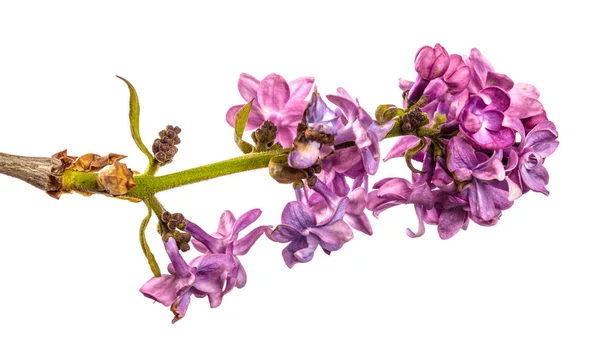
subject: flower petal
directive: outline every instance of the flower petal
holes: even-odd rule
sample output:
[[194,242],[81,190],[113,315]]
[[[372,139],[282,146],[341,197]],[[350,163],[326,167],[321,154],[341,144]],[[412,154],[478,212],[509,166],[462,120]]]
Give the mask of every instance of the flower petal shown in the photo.
[[315,79],[312,77],[301,77],[294,80],[289,83],[290,95],[290,100],[303,100],[307,97],[311,90]]
[[342,219],[324,226],[320,226],[311,228],[310,231],[313,234],[319,237],[320,240],[329,244],[339,245],[347,242],[353,238],[353,234],[351,228]]
[[287,204],[284,209],[282,213],[281,219],[283,224],[289,225],[299,230],[315,226],[316,224],[316,220],[309,207],[306,205],[297,201],[292,201]]
[[454,236],[460,229],[464,224],[464,223],[467,218],[467,212],[459,207],[452,208],[443,210],[440,216],[438,224],[438,231],[440,238],[445,240],[450,238]]
[[259,226],[251,231],[251,232],[247,234],[241,239],[237,240],[234,244],[233,255],[242,255],[246,254],[249,250],[260,237],[263,233],[267,233],[272,229],[268,226]]
[[238,81],[238,89],[242,97],[246,102],[250,102],[253,99],[257,99],[257,91],[260,83],[257,79],[250,75],[246,73],[242,73]]
[[258,88],[257,99],[264,114],[268,120],[270,115],[283,110],[290,98],[290,89],[286,81],[282,76],[275,74],[270,74],[262,80]]
[[419,138],[413,135],[408,135],[404,136],[400,136],[396,142],[392,147],[386,156],[383,161],[385,162],[390,159],[400,157],[404,157],[407,150],[417,145]]
[[257,220],[261,216],[262,212],[260,209],[253,209],[243,214],[238,220],[237,220],[233,226],[232,231],[232,236],[233,240],[237,240],[237,237],[240,231],[241,231]]
[[284,224],[281,224],[275,228],[271,233],[267,232],[267,236],[273,241],[283,243],[289,242],[294,240],[300,237],[304,237],[304,235],[297,229],[292,226]]

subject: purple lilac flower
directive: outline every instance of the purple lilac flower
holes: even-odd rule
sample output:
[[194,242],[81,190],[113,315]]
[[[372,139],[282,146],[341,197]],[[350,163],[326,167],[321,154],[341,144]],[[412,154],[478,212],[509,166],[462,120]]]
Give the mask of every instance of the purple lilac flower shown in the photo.
[[472,95],[463,109],[458,118],[460,129],[472,144],[487,150],[497,150],[502,149],[511,145],[515,142],[515,130],[504,126],[505,117],[504,113],[510,105],[510,98],[508,94],[498,87],[487,87],[479,92],[477,95]]
[[512,160],[507,167],[508,174],[507,179],[509,183],[510,195],[511,200],[516,199],[529,190],[531,190],[548,195],[549,193],[545,186],[549,183],[549,175],[543,164],[545,158],[552,154],[558,146],[559,142],[556,140],[558,136],[555,125],[550,121],[543,121],[535,126],[527,135],[524,140],[519,146],[519,148],[510,150]]
[[187,221],[185,229],[193,238],[192,243],[195,248],[204,254],[187,263],[182,257],[173,238],[169,238],[164,245],[171,262],[168,267],[169,274],[164,274],[160,277],[151,279],[139,290],[146,296],[167,306],[171,305],[171,310],[175,315],[173,322],[177,321],[185,316],[192,295],[199,298],[208,296],[211,308],[218,307],[221,303],[223,296],[232,290],[234,286],[238,288],[245,286],[247,280],[246,273],[237,256],[246,254],[262,233],[270,233],[270,226],[260,226],[252,230],[242,238],[238,240],[239,232],[257,220],[261,213],[260,209],[255,209],[243,214],[237,221],[230,211],[225,211],[221,217],[217,232],[211,236],[191,221]]
[[453,173],[456,180],[460,182],[470,182],[467,187],[469,194],[470,217],[480,225],[491,225],[496,223],[502,211],[512,206],[512,202],[508,198],[508,185],[505,179],[505,170],[502,161],[502,151],[495,152],[491,157],[482,152],[476,152],[470,144],[460,137],[455,137],[450,140],[447,149],[447,166],[449,171]]
[[[245,130],[253,130],[257,128],[265,121],[272,121],[278,129],[277,137],[274,142],[280,142],[283,147],[291,147],[298,123],[301,121],[306,105],[305,99],[311,90],[314,81],[313,77],[302,77],[292,81],[288,84],[282,76],[275,74],[270,74],[261,81],[248,74],[244,73],[239,76],[238,89],[242,97],[247,102],[254,100]],[[227,111],[226,120],[232,127],[235,123],[235,115],[244,105],[234,105]]]
[[434,48],[427,46],[422,47],[417,53],[415,57],[415,70],[417,71],[418,75],[416,82],[412,85],[407,98],[409,102],[414,103],[421,97],[425,89],[429,84],[433,80],[444,75],[449,67],[450,61],[447,51],[440,45],[436,44]]
[[[173,323],[184,317],[192,295],[199,298],[208,296],[211,307],[216,307],[220,305],[223,295],[232,288],[232,282],[230,272],[235,266],[231,252],[227,254],[208,254],[197,257],[188,264],[182,257],[173,238],[169,238],[164,246],[171,261],[168,267],[169,274],[164,274],[159,277],[152,278],[142,286],[140,290],[145,296],[161,303],[166,306],[171,306],[171,310],[175,315]],[[223,290],[224,285],[227,280],[227,287]]]
[[306,132],[320,133],[327,134],[333,137],[337,134],[336,123],[337,116],[326,104],[322,99],[319,93],[315,90],[312,95],[311,99],[306,108],[305,116],[306,118],[301,127],[303,128],[296,130],[301,134],[295,136],[293,146],[288,158],[288,162],[290,166],[298,169],[305,169],[311,167],[318,159],[321,154],[323,143],[317,140],[310,139],[306,136]]
[[340,120],[340,124],[344,123],[336,139],[336,143],[340,144],[350,141],[354,141],[362,157],[362,167],[366,174],[372,175],[376,173],[380,158],[380,151],[379,142],[384,139],[387,134],[394,126],[394,121],[390,121],[384,124],[380,124],[371,117],[360,105],[357,100],[353,99],[343,88],[337,88],[338,95],[328,95],[327,98],[339,108],[344,118]]
[[366,234],[371,235],[373,234],[372,228],[367,215],[364,213],[366,206],[366,190],[361,186],[364,184],[353,184],[352,191],[347,185],[342,195],[338,195],[334,189],[330,189],[324,182],[318,181],[314,188],[308,190],[308,203],[311,210],[315,215],[318,220],[328,218],[342,200],[344,198],[348,197],[348,202],[343,219],[347,223],[353,228]]
[[349,200],[345,198],[339,200],[330,197],[331,192],[324,192],[325,187],[323,183],[318,181],[313,189],[321,194],[326,200],[329,206],[325,211],[320,211],[318,217],[308,204],[306,195],[302,189],[297,189],[297,201],[289,202],[284,208],[281,219],[282,223],[267,235],[271,240],[282,243],[290,243],[282,250],[282,255],[287,266],[291,268],[297,263],[303,263],[311,261],[315,251],[319,245],[327,253],[338,250],[347,242],[353,238],[352,230],[343,219]]

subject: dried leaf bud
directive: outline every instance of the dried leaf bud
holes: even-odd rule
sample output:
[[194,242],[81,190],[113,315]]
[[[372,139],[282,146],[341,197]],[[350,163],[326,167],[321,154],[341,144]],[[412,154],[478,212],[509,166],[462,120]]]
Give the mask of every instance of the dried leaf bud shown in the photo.
[[103,169],[98,174],[97,182],[103,189],[112,195],[123,195],[136,186],[136,185],[133,179],[133,174],[129,168],[124,164],[117,161],[112,165]]

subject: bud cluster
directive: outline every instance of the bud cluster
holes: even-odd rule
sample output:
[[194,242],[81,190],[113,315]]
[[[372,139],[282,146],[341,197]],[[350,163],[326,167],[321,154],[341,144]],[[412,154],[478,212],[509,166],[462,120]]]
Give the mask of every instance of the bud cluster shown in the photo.
[[166,228],[162,233],[162,239],[166,242],[169,238],[173,238],[176,242],[179,249],[184,252],[190,249],[189,243],[191,239],[190,234],[186,232],[180,231],[185,229],[187,222],[184,217],[181,213],[175,213],[171,214],[170,212],[166,211],[161,214],[161,220]]
[[274,142],[277,137],[277,133],[278,129],[276,125],[271,121],[264,121],[259,128],[252,132],[251,137],[254,142],[259,150],[267,150],[274,146]]
[[174,146],[180,144],[180,139],[178,135],[182,130],[177,126],[168,125],[165,129],[159,132],[159,138],[155,139],[155,140],[152,146],[152,150],[155,158],[158,162],[165,164],[171,162],[174,156],[178,152],[178,148]]

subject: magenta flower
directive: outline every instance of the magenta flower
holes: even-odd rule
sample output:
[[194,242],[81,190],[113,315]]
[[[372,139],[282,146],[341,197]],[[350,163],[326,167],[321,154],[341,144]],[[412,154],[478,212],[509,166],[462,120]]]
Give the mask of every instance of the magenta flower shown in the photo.
[[[295,136],[297,125],[301,121],[306,104],[305,100],[311,89],[314,81],[313,77],[302,77],[292,81],[288,84],[282,76],[275,74],[270,74],[261,81],[248,74],[244,73],[239,76],[238,89],[242,97],[247,103],[254,99],[251,111],[246,126],[245,130],[253,130],[257,128],[265,121],[272,121],[278,129],[276,142],[280,142],[283,147],[290,147]],[[235,115],[244,104],[232,106],[227,112],[226,117],[227,122],[233,127],[235,122]]]
[[549,183],[549,175],[543,164],[544,160],[554,152],[560,143],[556,140],[558,136],[555,125],[550,121],[543,121],[534,127],[527,135],[517,151],[510,150],[516,154],[514,158],[518,157],[518,161],[513,161],[513,166],[507,170],[513,171],[508,174],[509,186],[511,193],[511,199],[516,199],[524,193],[531,190],[548,195],[549,193],[545,186]]
[[246,273],[237,256],[245,255],[263,233],[268,233],[272,230],[270,226],[258,226],[252,230],[242,238],[238,239],[239,233],[257,220],[263,212],[259,209],[254,209],[245,213],[236,220],[233,214],[229,211],[224,211],[220,219],[217,231],[211,235],[207,233],[200,227],[194,223],[188,220],[185,229],[192,237],[192,244],[200,253],[225,254],[228,247],[231,245],[235,268],[236,274],[235,287],[240,288],[245,286],[247,279]]
[[187,263],[182,257],[174,239],[170,238],[164,245],[171,262],[168,267],[169,274],[164,274],[160,277],[151,278],[140,290],[145,296],[170,307],[175,316],[173,323],[184,317],[192,295],[199,298],[208,296],[210,306],[214,308],[220,305],[224,296],[235,287],[240,288],[244,287],[247,280],[246,273],[237,256],[246,254],[262,233],[268,233],[272,230],[267,226],[260,226],[252,230],[244,238],[238,239],[239,232],[257,220],[261,213],[260,209],[254,209],[244,214],[237,221],[230,211],[225,211],[221,217],[217,232],[211,236],[191,221],[187,221],[185,229],[193,238],[192,243],[195,248],[204,254]]
[[328,95],[327,98],[339,108],[344,117],[340,121],[346,121],[336,140],[338,144],[350,141],[354,141],[360,152],[362,164],[362,167],[366,174],[373,175],[377,171],[380,159],[380,142],[394,126],[394,121],[390,121],[382,125],[373,119],[360,105],[357,100],[353,99],[343,88],[337,88],[338,95]]
[[[199,298],[208,296],[211,307],[216,307],[220,305],[223,295],[233,287],[229,272],[235,267],[232,254],[208,254],[197,257],[188,264],[182,257],[174,239],[170,238],[164,245],[171,262],[168,267],[169,274],[164,274],[159,277],[153,277],[139,289],[145,296],[170,307],[174,315],[173,324],[184,317],[190,302],[192,295]],[[223,291],[226,280],[228,284]]]
[[504,125],[505,116],[504,113],[510,105],[510,98],[508,94],[501,89],[496,87],[489,87],[480,91],[478,95],[472,95],[458,117],[460,129],[469,140],[473,144],[483,149],[490,150],[497,150],[505,148],[511,145],[515,142],[515,131],[509,128]]
[[447,166],[449,171],[453,173],[457,181],[464,182],[470,182],[465,189],[469,191],[470,218],[480,224],[485,225],[492,225],[496,223],[500,216],[502,210],[507,209],[512,206],[512,202],[508,198],[508,184],[505,180],[506,173],[502,161],[502,151],[496,152],[490,157],[482,152],[476,153],[472,146],[460,137],[453,137],[447,147]]

